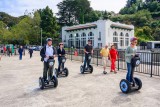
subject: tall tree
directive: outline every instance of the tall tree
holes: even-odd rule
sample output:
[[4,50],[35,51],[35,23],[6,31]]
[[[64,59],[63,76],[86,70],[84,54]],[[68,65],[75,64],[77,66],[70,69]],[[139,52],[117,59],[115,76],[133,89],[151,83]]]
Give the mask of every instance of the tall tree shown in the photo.
[[60,11],[56,14],[59,16],[58,20],[60,21],[58,22],[62,24],[60,25],[68,25],[81,24],[86,22],[85,20],[85,16],[87,16],[92,10],[92,8],[90,6],[90,2],[87,0],[64,0],[57,5],[57,6],[59,10]]
[[40,27],[42,28],[43,32],[43,37],[44,39],[48,37],[57,38],[59,35],[59,27],[57,23],[56,17],[52,15],[54,14],[53,13],[51,9],[47,6],[45,9],[39,10],[41,18],[41,22]]

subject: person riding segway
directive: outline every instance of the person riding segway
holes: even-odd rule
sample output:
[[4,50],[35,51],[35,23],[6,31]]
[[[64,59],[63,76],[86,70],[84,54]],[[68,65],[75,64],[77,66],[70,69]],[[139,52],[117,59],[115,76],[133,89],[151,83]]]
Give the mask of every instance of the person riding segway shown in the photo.
[[63,43],[60,43],[59,45],[59,49],[57,50],[58,58],[58,69],[55,69],[55,73],[58,78],[59,75],[63,75],[67,77],[69,73],[68,68],[64,67],[65,61],[66,63],[65,51],[63,47]]
[[142,87],[142,83],[140,79],[135,77],[134,76],[135,67],[139,66],[140,64],[140,59],[139,54],[136,53],[137,49],[136,44],[137,44],[137,40],[139,40],[135,37],[134,37],[129,41],[131,41],[131,45],[126,49],[125,54],[126,61],[127,65],[127,70],[128,70],[127,74],[126,79],[122,79],[120,83],[120,88],[123,93],[127,93],[133,91],[131,90],[136,90],[136,91],[141,89]]
[[84,65],[81,65],[80,70],[83,75],[85,73],[83,72],[88,72],[92,73],[93,71],[93,66],[91,65],[90,64],[93,52],[93,48],[91,42],[91,40],[88,40],[88,44],[85,46],[84,50],[85,56]]
[[[42,61],[44,62],[43,77],[40,77],[39,80],[39,85],[41,89],[44,89],[46,87],[51,87],[49,86],[57,87],[58,83],[58,82],[57,78],[53,75],[53,71],[55,60],[53,59],[57,56],[55,56],[56,52],[53,46],[52,45],[52,40],[51,38],[47,38],[47,45],[42,48],[40,52],[41,60]],[[47,73],[48,71],[48,75],[47,77]]]

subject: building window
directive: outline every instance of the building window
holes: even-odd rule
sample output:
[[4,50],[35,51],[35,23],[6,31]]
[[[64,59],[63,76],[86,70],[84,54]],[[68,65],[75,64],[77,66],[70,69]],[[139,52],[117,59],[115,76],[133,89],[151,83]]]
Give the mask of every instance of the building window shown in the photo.
[[79,37],[79,35],[80,34],[76,33],[76,37]]
[[84,47],[86,44],[86,34],[84,33],[82,33],[81,38],[81,47]]
[[102,48],[102,43],[98,43],[98,48]]
[[125,38],[125,46],[129,46],[129,38]]
[[72,34],[69,35],[68,46],[70,47],[74,46],[74,39]]
[[118,42],[118,33],[115,31],[113,34],[113,42]]
[[129,35],[130,34],[126,33],[125,37],[129,37]]
[[120,46],[124,46],[124,38],[122,37],[120,37]]
[[98,40],[101,41],[101,32],[99,32],[99,36]]
[[120,36],[124,36],[124,35],[121,31]]
[[113,42],[118,42],[118,37],[113,37]]
[[124,36],[123,38],[124,35],[121,31],[120,36],[120,46],[123,47],[124,45]]
[[88,35],[88,40],[91,40],[92,46],[94,46],[94,35],[91,31]]
[[113,36],[118,36],[118,33],[115,31],[113,34]]
[[125,40],[125,46],[129,46],[129,34],[127,32],[125,36],[126,37]]

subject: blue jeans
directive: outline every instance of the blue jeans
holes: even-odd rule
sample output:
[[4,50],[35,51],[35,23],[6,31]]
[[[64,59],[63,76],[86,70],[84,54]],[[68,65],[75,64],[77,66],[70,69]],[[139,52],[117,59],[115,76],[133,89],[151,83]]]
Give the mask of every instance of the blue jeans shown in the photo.
[[22,54],[20,54],[19,59],[22,60]]
[[126,79],[130,82],[132,82],[132,74],[131,70],[132,68],[131,63],[127,63],[127,72]]
[[61,57],[58,57],[58,71],[60,71],[60,68],[61,64],[62,64],[62,68],[64,68],[64,63],[62,63],[61,59]]
[[90,60],[87,59],[87,58],[86,56],[84,62],[84,67],[86,67],[86,63],[88,68],[90,64]]

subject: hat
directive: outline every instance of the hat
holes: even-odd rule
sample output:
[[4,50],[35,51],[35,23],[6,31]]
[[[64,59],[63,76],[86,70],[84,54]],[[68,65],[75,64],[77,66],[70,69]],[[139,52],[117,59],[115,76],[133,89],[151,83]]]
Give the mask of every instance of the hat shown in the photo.
[[90,38],[88,41],[89,42],[91,42]]
[[47,41],[52,41],[52,38],[47,38],[46,41],[49,42]]
[[139,39],[135,37],[132,37],[130,40],[130,42],[137,40]]

